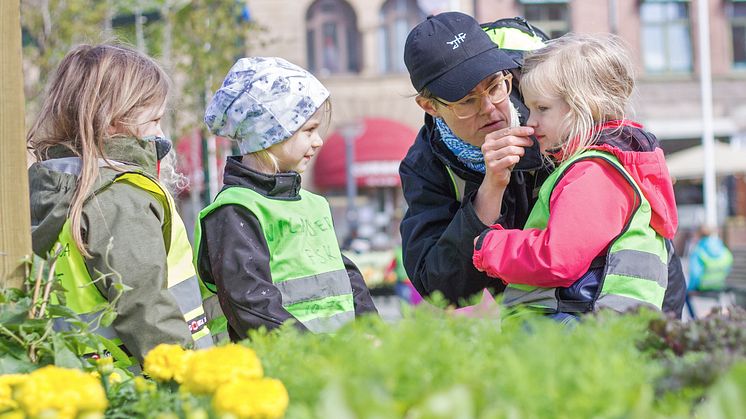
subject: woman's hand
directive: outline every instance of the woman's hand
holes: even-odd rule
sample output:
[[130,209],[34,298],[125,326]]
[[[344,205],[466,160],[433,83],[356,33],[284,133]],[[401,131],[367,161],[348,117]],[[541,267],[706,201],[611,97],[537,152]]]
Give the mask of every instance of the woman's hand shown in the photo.
[[525,152],[525,147],[530,147],[533,143],[529,136],[533,134],[533,128],[527,127],[511,127],[496,131],[487,135],[481,148],[485,161],[485,177],[477,192],[474,202],[475,212],[484,225],[493,224],[500,215],[503,195],[510,180],[511,171]]
[[505,188],[509,182],[511,170],[518,162],[525,152],[525,147],[531,147],[533,143],[529,136],[533,134],[534,130],[530,127],[510,127],[493,132],[487,135],[481,148],[484,156],[486,170],[484,183],[488,183],[489,186],[500,188]]

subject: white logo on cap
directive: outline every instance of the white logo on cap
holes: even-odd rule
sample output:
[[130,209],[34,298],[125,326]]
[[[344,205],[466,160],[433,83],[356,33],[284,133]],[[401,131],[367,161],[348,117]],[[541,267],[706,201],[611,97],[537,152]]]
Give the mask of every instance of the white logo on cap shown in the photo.
[[466,36],[464,32],[460,33],[454,37],[454,40],[446,42],[448,45],[452,45],[452,46],[454,50],[458,48],[465,40]]

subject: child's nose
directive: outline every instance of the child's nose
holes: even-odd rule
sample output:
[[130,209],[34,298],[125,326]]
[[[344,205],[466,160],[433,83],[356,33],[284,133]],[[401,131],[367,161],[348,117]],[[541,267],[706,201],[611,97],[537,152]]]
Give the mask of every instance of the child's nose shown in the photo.
[[323,139],[318,133],[314,133],[312,139],[312,146],[316,148],[321,147],[323,144]]
[[529,113],[529,117],[526,123],[526,127],[527,126],[535,128],[537,125],[536,120],[533,116],[533,114]]

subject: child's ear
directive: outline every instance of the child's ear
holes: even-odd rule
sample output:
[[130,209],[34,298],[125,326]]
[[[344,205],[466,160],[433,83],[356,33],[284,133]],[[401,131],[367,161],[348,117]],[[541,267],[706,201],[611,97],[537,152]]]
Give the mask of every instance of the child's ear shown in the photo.
[[434,117],[439,117],[439,113],[432,100],[418,95],[415,99],[417,103],[425,112]]

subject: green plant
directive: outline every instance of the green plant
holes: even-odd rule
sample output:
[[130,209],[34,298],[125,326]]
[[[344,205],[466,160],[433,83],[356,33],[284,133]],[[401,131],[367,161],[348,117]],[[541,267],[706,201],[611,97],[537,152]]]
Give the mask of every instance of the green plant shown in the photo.
[[[120,351],[108,341],[92,332],[98,327],[110,325],[116,315],[114,309],[116,298],[110,303],[98,308],[100,314],[89,323],[83,320],[74,312],[64,305],[64,290],[55,276],[55,264],[61,249],[59,248],[47,257],[51,264],[40,258],[27,261],[27,277],[23,289],[0,289],[0,374],[25,373],[46,365],[91,370],[92,366],[84,359],[79,356],[83,348],[98,348],[101,353],[105,350]],[[65,330],[56,330],[54,326],[55,322],[63,322],[67,324]],[[127,289],[119,282],[119,295]]]
[[346,326],[333,336],[303,335],[290,328],[271,333],[255,332],[246,343],[257,351],[267,374],[282,380],[288,388],[291,400],[287,418],[336,417],[380,418],[385,417],[428,418],[448,417],[475,418],[572,418],[583,417],[606,418],[641,418],[670,417],[690,410],[689,399],[657,401],[654,383],[666,372],[659,362],[636,349],[635,343],[646,338],[651,315],[620,316],[608,314],[585,318],[576,328],[569,329],[547,319],[523,317],[511,321],[450,315],[440,310],[419,308],[396,324],[386,324],[373,317]]

